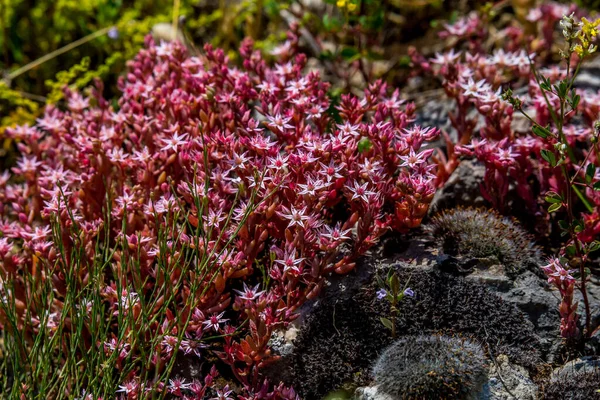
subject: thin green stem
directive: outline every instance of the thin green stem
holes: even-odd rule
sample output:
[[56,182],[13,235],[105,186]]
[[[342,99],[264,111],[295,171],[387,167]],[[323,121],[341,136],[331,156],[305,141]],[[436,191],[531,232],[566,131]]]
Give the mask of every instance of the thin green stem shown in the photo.
[[114,27],[110,26],[99,30],[68,44],[25,65],[8,74],[8,78],[9,82],[26,72],[37,67],[46,62],[80,46],[97,38],[107,34]]

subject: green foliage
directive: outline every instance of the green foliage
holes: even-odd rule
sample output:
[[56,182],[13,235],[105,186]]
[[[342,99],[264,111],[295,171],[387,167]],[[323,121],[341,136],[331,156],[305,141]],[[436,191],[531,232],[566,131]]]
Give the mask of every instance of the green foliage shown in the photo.
[[469,341],[443,336],[415,336],[401,339],[394,343],[381,355],[374,368],[375,380],[378,386],[378,390],[394,398],[411,399],[475,399],[482,392],[486,377],[486,359],[482,348],[477,344]]
[[[6,77],[12,72],[82,38],[104,29],[115,26],[118,37],[103,35],[50,59],[12,79],[4,79],[0,84],[0,142],[5,127],[33,123],[44,104],[54,104],[62,99],[64,86],[80,89],[87,86],[97,77],[104,81],[109,97],[116,92],[116,78],[124,68],[125,60],[133,58],[143,44],[145,36],[151,32],[153,26],[160,22],[173,22],[173,0],[137,0],[130,2],[119,0],[43,0],[32,3],[21,0],[0,0],[0,73]],[[196,2],[189,0],[182,0],[179,15],[192,14],[192,5]],[[10,145],[9,141],[2,141],[3,149],[0,153],[2,159]],[[194,26],[206,22],[198,19]]]
[[55,81],[47,81],[46,84],[50,89],[47,101],[49,104],[53,104],[59,101],[62,97],[64,87],[70,85],[76,78],[89,70],[90,61],[89,57],[84,57],[79,64],[76,64],[68,70],[58,72]]
[[23,96],[21,92],[9,88],[6,83],[0,80],[0,162],[0,168],[4,168],[5,161],[11,157],[12,141],[4,138],[3,132],[7,127],[11,127],[19,125],[32,124],[35,120],[40,112],[41,108],[39,103]]
[[457,208],[458,209],[447,210],[435,216],[428,228],[431,235],[443,243],[443,250],[448,254],[470,258],[481,259],[494,257],[505,266],[509,274],[516,274],[528,268],[536,270],[540,263],[541,252],[534,244],[530,235],[514,221],[503,217],[493,211],[468,208],[469,209]]
[[[65,55],[47,63],[19,81],[19,86],[25,90],[32,91],[26,83],[26,78],[35,78],[37,84],[53,77],[61,67],[69,67],[78,62],[84,55],[92,58],[94,65],[101,65],[114,51],[123,51],[126,57],[131,57],[139,48],[145,35],[156,20],[170,21],[172,13],[172,1],[168,0],[151,1],[139,0],[129,3],[118,0],[73,0],[37,1],[32,8],[28,2],[11,0],[4,6],[5,24],[4,29],[0,33],[0,47],[5,50],[0,65],[6,70],[28,63],[91,33],[115,25],[121,34],[117,40],[104,36],[85,46],[71,51]],[[185,0],[181,12],[190,10]]]
[[580,6],[584,8],[586,8],[590,10],[594,10],[598,11],[600,8],[600,0],[576,0],[575,3]]
[[0,116],[2,116],[0,120],[0,137],[4,127],[31,122],[35,117],[40,108],[39,104],[23,96],[21,92],[9,88],[5,82],[0,81]]
[[119,52],[115,52],[111,56],[107,58],[106,62],[95,69],[90,69],[90,61],[88,57],[84,57],[80,63],[76,64],[68,70],[58,72],[55,80],[49,80],[45,82],[50,91],[47,97],[46,104],[54,104],[61,100],[64,96],[64,88],[68,86],[73,89],[82,89],[88,86],[96,78],[105,78],[111,71],[111,67],[116,64],[123,61],[123,54]]
[[398,304],[403,301],[405,296],[414,296],[414,292],[408,287],[408,280],[402,288],[401,287],[400,280],[397,274],[391,268],[385,280],[377,275],[376,278],[378,284],[381,289],[378,293],[378,299],[385,299],[390,305],[390,318],[380,317],[380,320],[385,327],[390,330],[393,338],[396,338],[396,321],[399,315]]

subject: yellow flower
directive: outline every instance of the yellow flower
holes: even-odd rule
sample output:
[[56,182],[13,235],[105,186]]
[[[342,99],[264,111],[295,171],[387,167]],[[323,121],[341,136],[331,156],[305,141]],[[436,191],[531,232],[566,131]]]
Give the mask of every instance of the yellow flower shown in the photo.
[[350,12],[352,12],[356,10],[357,6],[357,5],[353,3],[349,3],[347,7]]
[[580,30],[576,33],[580,43],[573,47],[573,51],[581,57],[584,57],[596,51],[596,47],[592,44],[595,40],[599,33],[600,18],[593,21],[589,21],[583,16],[579,25]]
[[592,22],[588,20],[584,17],[582,17],[581,20],[581,31],[583,35],[590,40],[591,40],[595,39],[598,34],[598,25],[600,25],[600,18]]
[[337,3],[336,3],[339,8],[341,8],[345,7],[346,3],[346,0],[338,0]]

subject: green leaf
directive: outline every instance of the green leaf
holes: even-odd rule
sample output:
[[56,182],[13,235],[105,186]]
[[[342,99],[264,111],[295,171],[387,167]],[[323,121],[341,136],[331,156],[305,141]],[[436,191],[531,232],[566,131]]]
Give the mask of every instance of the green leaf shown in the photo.
[[568,230],[569,229],[569,225],[567,221],[563,220],[559,220],[558,223],[559,227],[564,230]]
[[600,181],[598,181],[594,183],[593,188],[593,189],[597,191],[600,190]]
[[411,65],[412,61],[410,57],[411,56],[405,55],[403,56],[401,56],[398,60],[398,66],[402,68],[409,68]]
[[319,59],[322,60],[332,60],[335,58],[333,52],[330,51],[332,50],[323,50],[319,55]]
[[596,240],[589,244],[587,249],[588,253],[591,252],[598,251],[596,250],[600,249],[600,241],[598,241]]
[[358,143],[357,148],[359,152],[360,153],[364,153],[369,151],[372,147],[372,143],[369,138],[365,137],[362,137]]
[[538,125],[534,125],[532,128],[533,133],[538,136],[542,138],[547,138],[547,137],[552,135],[552,134],[549,129],[546,128]]
[[395,295],[399,293],[400,291],[400,280],[396,274],[394,273],[391,278],[390,283],[390,288],[393,295]]
[[386,287],[385,283],[382,278],[378,275],[376,275],[376,280],[378,284],[378,285],[380,288],[384,288]]
[[548,192],[547,192],[545,197],[545,201],[551,203],[561,203],[562,201],[562,197],[558,194],[556,192],[550,191]]
[[576,253],[576,249],[574,245],[570,245],[565,248],[565,249],[567,256],[571,257],[575,255]]
[[366,58],[369,60],[375,61],[378,60],[384,60],[385,58],[381,53],[370,50],[366,52]]
[[567,93],[567,84],[566,80],[561,80],[558,85],[554,85],[554,88],[559,98],[563,99],[566,97]]
[[540,83],[540,88],[544,90],[545,91],[550,91],[551,89],[551,84],[549,78],[539,75]]
[[591,183],[594,177],[596,169],[594,165],[591,162],[586,168],[585,178],[587,183]]
[[552,151],[544,149],[542,150],[541,151],[541,155],[543,159],[547,161],[550,165],[551,167],[555,167],[557,164],[556,156],[555,155]]
[[356,59],[356,58],[361,56],[358,49],[354,47],[344,47],[340,52],[341,57],[346,60],[348,61],[352,61]]
[[453,10],[450,15],[449,19],[448,20],[450,24],[455,24],[459,17],[459,13],[458,10]]
[[550,213],[554,212],[558,210],[562,207],[562,203],[554,203],[549,206],[548,211]]
[[573,89],[571,93],[571,97],[569,101],[568,101],[571,107],[571,108],[575,110],[578,106],[580,101],[580,96],[576,94],[575,89]]
[[334,31],[341,27],[342,23],[342,22],[339,18],[335,17],[331,17],[330,15],[326,14],[325,13],[322,20],[324,28],[328,31]]
[[382,317],[380,317],[380,320],[381,322],[384,326],[385,327],[391,330],[393,329],[393,325],[392,321],[386,318]]

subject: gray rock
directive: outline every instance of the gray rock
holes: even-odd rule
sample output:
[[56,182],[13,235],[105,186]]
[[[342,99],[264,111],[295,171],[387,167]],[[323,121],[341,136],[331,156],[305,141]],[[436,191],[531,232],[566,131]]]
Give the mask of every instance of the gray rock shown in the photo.
[[587,374],[595,371],[600,371],[600,358],[593,356],[587,356],[569,362],[561,367],[554,370],[551,376],[551,381],[555,381],[563,379],[575,379],[579,376]]
[[[491,257],[487,259],[479,259],[465,279],[483,284],[496,293],[505,301],[514,305],[524,313],[533,326],[542,341],[543,353],[550,356],[551,361],[554,347],[560,344],[561,340],[559,331],[560,321],[558,310],[561,300],[558,292],[550,287],[543,276],[528,270],[521,272],[516,278],[512,279],[506,274],[506,270],[496,257]],[[461,262],[465,260],[454,258],[448,261],[434,238],[418,236],[411,238],[409,245],[401,251],[388,251],[393,255],[381,259],[375,258],[375,270],[385,269],[392,260],[404,268],[420,270],[430,270],[443,267],[444,262]],[[600,304],[600,287],[594,279],[590,285],[590,301],[594,304]],[[394,242],[390,240],[384,244],[389,248],[394,248]]]
[[495,266],[484,270],[476,270],[465,279],[475,280],[484,284],[494,291],[507,302],[515,305],[524,313],[534,326],[535,331],[542,341],[542,350],[552,362],[557,345],[561,342],[559,331],[560,319],[558,311],[560,303],[559,294],[550,288],[544,279],[530,271],[526,271],[521,274],[513,281],[504,274],[503,268]]
[[496,362],[491,365],[489,375],[488,388],[485,399],[488,400],[511,400],[515,399],[524,400],[533,400],[537,398],[538,392],[538,387],[531,379],[526,369],[520,366],[511,363],[506,355],[501,355],[496,358]]
[[441,189],[436,192],[429,209],[429,216],[445,209],[454,208],[458,206],[469,207],[479,207],[484,205],[485,201],[481,195],[480,184],[484,180],[485,167],[471,160],[463,160]]
[[[600,322],[600,279],[596,276],[592,275],[586,285],[592,320],[592,326],[598,326]],[[582,319],[585,315],[585,308],[582,295],[580,291],[576,289],[574,296],[574,301],[578,302],[578,312]]]
[[286,331],[278,330],[272,333],[271,337],[269,341],[269,345],[273,352],[278,355],[285,356],[291,354],[294,348],[293,343],[298,331],[298,327],[291,325]]
[[[482,284],[495,294],[484,298],[476,296],[478,300],[471,299],[476,310],[485,309],[492,297],[499,296],[498,313],[503,315],[511,309],[518,308],[524,315],[519,318],[524,327],[507,337],[506,343],[499,345],[497,340],[492,338],[489,344],[495,347],[494,354],[507,354],[512,362],[530,369],[540,359],[547,359],[556,343],[560,344],[558,307],[560,300],[555,292],[550,289],[543,277],[527,271],[509,279],[504,268],[497,259],[483,260],[467,276],[457,277],[440,272],[440,246],[433,237],[416,232],[409,236],[395,235],[387,238],[366,257],[359,260],[355,271],[345,276],[332,275],[317,300],[308,302],[299,310],[300,316],[295,322],[300,334],[294,342],[292,332],[279,332],[273,335],[271,343],[276,353],[283,357],[279,362],[270,366],[266,374],[273,382],[305,382],[304,370],[319,370],[312,375],[317,377],[303,391],[335,381],[335,385],[327,386],[327,390],[337,390],[346,381],[361,387],[355,394],[356,399],[388,400],[371,385],[369,371],[379,352],[386,344],[386,332],[376,317],[372,318],[374,306],[380,313],[381,303],[367,304],[365,297],[374,273],[383,275],[392,267],[412,278],[410,285],[419,294],[414,301],[422,303],[427,298],[428,288],[439,291],[450,290],[454,295],[463,296],[464,285],[478,287]],[[316,331],[325,332],[331,343],[326,346],[338,346],[341,351],[331,355],[320,346],[321,340]],[[406,324],[406,328],[427,322],[404,310],[403,318],[412,318]],[[501,321],[498,333],[491,333],[490,325],[486,325],[488,333],[480,333],[485,341],[488,335],[504,335],[506,320]],[[492,379],[489,385],[488,400],[496,392],[501,393],[498,383]],[[459,324],[469,332],[477,331],[470,317]],[[531,341],[515,342],[519,332],[530,332]],[[511,366],[506,368],[509,377],[525,370]],[[515,377],[515,384],[508,389],[519,388],[528,383],[524,373],[523,384]],[[448,280],[465,282],[449,290],[445,284]],[[363,357],[368,363],[357,365],[356,357]],[[443,318],[436,314],[430,319]],[[508,312],[507,317],[518,318]],[[366,329],[371,335],[362,334]],[[419,334],[407,331],[403,334]],[[362,323],[352,322],[358,318]],[[441,307],[445,303],[434,303]],[[501,371],[504,380],[504,367]],[[446,299],[444,294],[440,300]]]
[[468,275],[466,279],[482,283],[494,289],[494,290],[503,291],[508,290],[513,287],[513,281],[507,276],[505,267],[500,263],[487,266],[479,266],[473,269],[473,272]]
[[436,93],[436,96],[434,100],[428,100],[421,104],[417,101],[418,105],[415,124],[425,127],[431,126],[445,131],[450,132],[451,136],[456,136],[453,131],[450,120],[448,116],[450,112],[453,112],[456,107],[455,101],[453,99],[449,99],[445,97],[440,98],[440,93]]
[[525,312],[537,330],[551,331],[552,336],[556,334],[559,321],[558,306],[559,308],[560,300],[558,293],[549,288],[545,280],[536,275],[530,271],[526,271],[516,279],[512,288],[508,292],[500,293],[504,300],[512,303],[516,305],[524,312]]
[[390,396],[384,393],[379,392],[377,386],[369,386],[365,387],[361,387],[357,388],[353,397],[352,400],[395,400]]
[[596,92],[600,90],[600,60],[597,56],[590,61],[585,63],[581,66],[580,71],[578,75],[575,80],[574,85],[576,88]]

